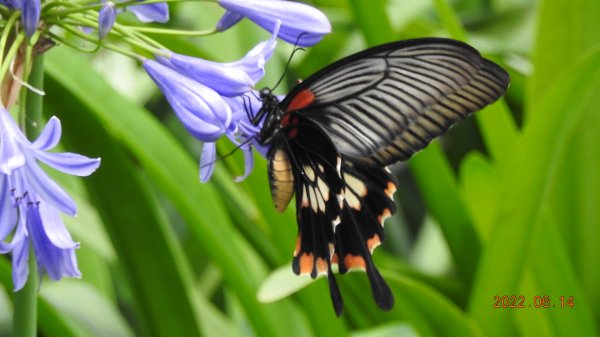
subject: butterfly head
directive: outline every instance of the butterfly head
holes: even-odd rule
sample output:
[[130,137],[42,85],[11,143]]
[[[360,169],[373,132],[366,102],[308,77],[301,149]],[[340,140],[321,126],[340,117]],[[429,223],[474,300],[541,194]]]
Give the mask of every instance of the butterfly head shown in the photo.
[[259,142],[263,145],[270,144],[275,135],[277,135],[277,131],[280,127],[280,120],[283,113],[280,107],[279,99],[272,93],[272,89],[268,88],[264,88],[259,91],[259,97],[262,102],[262,106],[251,122],[255,125],[259,125],[263,120],[263,124],[259,136]]

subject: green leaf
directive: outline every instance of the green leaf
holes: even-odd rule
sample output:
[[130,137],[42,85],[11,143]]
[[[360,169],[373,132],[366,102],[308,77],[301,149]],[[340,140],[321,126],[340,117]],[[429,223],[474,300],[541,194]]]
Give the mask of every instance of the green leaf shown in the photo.
[[[503,172],[505,190],[502,195],[503,202],[496,218],[490,241],[485,250],[471,298],[469,311],[482,326],[485,332],[491,336],[506,336],[513,332],[510,311],[494,311],[490,302],[494,295],[517,295],[519,283],[528,265],[528,258],[539,254],[532,249],[531,243],[540,227],[548,226],[544,223],[546,207],[553,196],[553,186],[564,177],[558,175],[560,165],[569,151],[572,138],[577,134],[577,128],[597,118],[596,99],[600,94],[600,52],[595,52],[557,79],[544,97],[534,106],[535,110],[517,142],[510,161]],[[583,331],[590,331],[585,320],[581,322]],[[581,317],[591,317],[590,312],[584,312]],[[561,272],[569,273],[568,269]]]
[[534,107],[542,98],[548,94],[550,88],[561,76],[565,72],[583,56],[588,54],[599,45],[600,37],[600,2],[596,0],[581,0],[561,1],[545,0],[540,2],[536,29],[537,35],[532,55],[532,60],[534,67],[534,74],[530,82],[526,111],[528,115],[536,112],[545,113]]
[[72,280],[66,279],[59,282],[51,283],[46,283],[41,289],[40,295],[62,315],[71,324],[77,327],[77,330],[91,336],[101,337],[118,336],[124,337],[133,336],[133,333],[119,312],[117,307],[99,294],[95,289],[84,282],[80,280]]

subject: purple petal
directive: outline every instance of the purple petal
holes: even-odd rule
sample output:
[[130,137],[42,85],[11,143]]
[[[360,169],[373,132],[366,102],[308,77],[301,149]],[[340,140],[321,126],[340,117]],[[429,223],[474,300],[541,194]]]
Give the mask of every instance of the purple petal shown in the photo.
[[25,161],[25,157],[18,144],[12,139],[8,137],[3,137],[0,141],[0,173],[5,174],[11,174],[12,171],[24,165]]
[[13,203],[10,183],[7,175],[0,174],[0,241],[3,241],[14,229],[16,225],[18,218],[17,214],[17,210]]
[[15,292],[21,290],[24,286],[27,280],[29,272],[28,262],[29,254],[29,241],[24,231],[24,226],[20,226],[17,231],[13,240],[14,248],[12,252],[12,274],[14,289]]
[[161,90],[171,105],[173,109],[186,128],[197,138],[204,141],[212,142],[222,136],[231,123],[231,110],[218,93],[202,84],[187,77],[153,60],[145,60],[143,64],[146,71]]
[[228,29],[234,25],[242,19],[243,19],[243,15],[235,13],[227,10],[218,22],[215,27],[216,30],[220,32],[224,31]]
[[214,142],[205,142],[202,149],[200,165],[200,181],[203,183],[208,181],[212,175],[214,170],[216,154],[216,146]]
[[282,21],[282,25],[278,35],[282,39],[287,42],[296,44],[300,46],[311,46],[319,42],[323,36],[331,32],[331,25],[328,19],[322,12],[315,8],[301,3],[277,0],[218,0],[219,4],[229,11],[246,17],[268,31],[273,32],[278,20]]
[[99,10],[98,27],[98,35],[100,40],[104,39],[104,38],[110,31],[114,25],[117,13],[115,5],[110,1],[104,3],[103,7]]
[[34,34],[37,29],[40,17],[40,0],[23,0],[22,5],[22,19],[24,28],[27,36],[30,37]]
[[29,207],[27,214],[27,223],[29,230],[31,240],[34,246],[36,259],[41,273],[45,271],[52,280],[59,280],[64,276],[77,277],[82,276],[77,267],[77,263],[73,248],[69,249],[62,249],[54,245],[49,239],[43,225],[43,220],[40,216],[39,209],[35,207]]
[[38,150],[49,150],[53,148],[57,145],[60,140],[62,131],[61,126],[60,120],[56,117],[52,116],[41,133],[36,140],[32,143],[31,148]]
[[55,206],[68,215],[73,216],[76,214],[77,207],[73,199],[39,167],[33,158],[28,158],[27,163],[24,167],[25,178],[32,190],[40,196],[40,199],[44,200]]
[[39,214],[44,232],[51,243],[58,248],[65,249],[71,249],[76,248],[80,245],[73,241],[62,220],[58,211],[53,207],[42,201],[39,205]]
[[94,172],[100,165],[100,158],[89,158],[85,156],[73,153],[50,153],[42,151],[34,151],[35,157],[51,167],[67,174],[79,176],[88,176]]
[[277,43],[276,38],[281,26],[281,22],[278,20],[274,29],[272,37],[268,40],[259,43],[252,49],[241,59],[238,61],[229,63],[229,66],[238,68],[247,74],[252,80],[253,84],[255,84],[264,77],[266,63],[272,55],[275,49]]
[[175,70],[184,75],[207,86],[222,95],[231,97],[240,95],[252,89],[255,83],[243,70],[229,65],[226,63],[219,63],[174,53],[168,60],[163,57],[158,57],[157,60],[164,65],[171,65]]
[[127,7],[127,10],[133,12],[139,21],[144,22],[153,22],[164,23],[169,21],[169,9],[167,3],[157,3],[155,4],[146,4],[131,6]]
[[0,173],[9,174],[15,169],[24,165],[25,161],[25,157],[18,143],[27,142],[27,140],[22,133],[8,112],[5,108],[0,107]]
[[244,157],[244,174],[241,176],[235,177],[235,182],[240,182],[247,178],[252,171],[252,170],[254,166],[254,159],[252,149],[252,147],[247,144],[241,147]]

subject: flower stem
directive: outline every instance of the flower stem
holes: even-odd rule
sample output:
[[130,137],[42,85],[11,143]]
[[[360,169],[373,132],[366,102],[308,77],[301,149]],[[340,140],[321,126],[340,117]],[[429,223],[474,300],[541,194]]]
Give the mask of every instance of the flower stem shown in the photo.
[[14,294],[13,337],[37,337],[37,292],[39,280],[34,250],[32,246],[31,246],[28,259],[29,271],[28,279],[24,287],[19,291]]
[[[23,92],[26,92],[26,108],[25,131],[29,139],[35,139],[39,135],[42,115],[43,96],[39,93],[24,88]],[[32,67],[29,73],[28,83],[40,91],[43,91],[43,79],[44,73],[43,69],[44,63],[44,55],[38,55],[34,57]]]

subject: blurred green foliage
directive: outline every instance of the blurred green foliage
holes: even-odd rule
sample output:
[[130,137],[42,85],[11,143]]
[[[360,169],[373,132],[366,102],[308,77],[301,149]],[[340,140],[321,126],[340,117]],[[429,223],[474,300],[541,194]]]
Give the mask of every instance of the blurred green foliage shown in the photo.
[[[287,72],[288,85],[336,59],[375,44],[412,37],[443,36],[467,41],[510,71],[513,80],[506,98],[478,113],[406,163],[392,167],[401,182],[397,196],[400,212],[386,223],[387,241],[375,253],[375,261],[395,292],[396,304],[392,312],[380,312],[372,301],[365,276],[355,272],[338,278],[346,301],[344,317],[335,318],[325,280],[312,281],[294,276],[289,265],[297,231],[293,206],[281,215],[272,208],[264,159],[257,157],[253,174],[241,184],[232,181],[244,169],[240,153],[219,162],[213,180],[205,185],[198,182],[198,143],[183,131],[161,96],[135,64],[110,59],[106,52],[87,58],[61,45],[47,53],[44,113],[61,117],[66,150],[103,158],[99,172],[83,180],[60,176],[55,177],[78,199],[79,217],[65,220],[82,247],[78,252],[82,280],[44,281],[40,288],[38,307],[40,336],[345,336],[600,336],[600,133],[596,129],[600,122],[600,5],[597,0],[554,1],[550,0],[325,0],[312,2],[330,16],[335,31],[304,54],[297,54]],[[224,61],[234,60],[269,35],[245,21],[241,25],[214,37],[199,39],[161,38],[161,42],[179,52]],[[206,3],[186,2],[171,4],[173,26],[201,29],[210,28],[223,10]],[[8,258],[0,258],[0,336],[11,336],[12,288]],[[283,72],[291,47],[281,44],[262,83],[272,85]],[[226,154],[233,146],[225,141],[219,144],[220,154]],[[524,297],[524,308],[505,308],[507,304],[520,304],[519,296]]]

